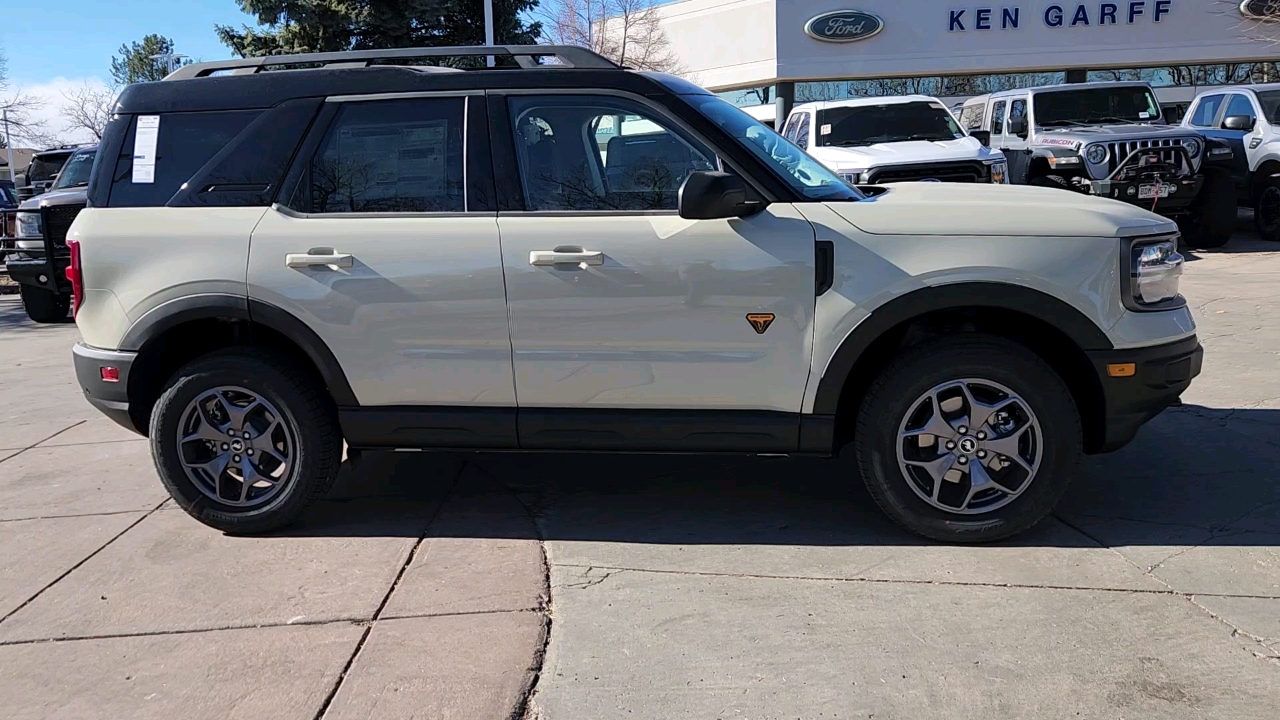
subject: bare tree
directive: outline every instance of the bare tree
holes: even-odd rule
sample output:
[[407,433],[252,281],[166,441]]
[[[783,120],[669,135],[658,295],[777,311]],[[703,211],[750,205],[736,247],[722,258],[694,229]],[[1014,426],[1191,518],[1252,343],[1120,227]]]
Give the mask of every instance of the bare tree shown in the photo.
[[62,93],[65,101],[60,110],[60,115],[67,123],[66,131],[86,131],[92,134],[97,141],[101,139],[114,108],[116,93],[110,88],[85,82],[78,87]]
[[545,40],[553,44],[574,45],[588,48],[629,68],[681,74],[683,69],[676,54],[672,49],[661,22],[662,17],[656,0],[564,0],[539,12]]
[[[33,115],[44,107],[44,102],[40,99],[23,92],[9,83],[7,73],[7,58],[0,52],[0,111],[7,117],[8,133],[14,144],[21,143],[37,147],[46,147],[57,144],[57,137],[48,130],[46,123]],[[0,147],[4,146],[5,137],[4,128],[0,128]]]

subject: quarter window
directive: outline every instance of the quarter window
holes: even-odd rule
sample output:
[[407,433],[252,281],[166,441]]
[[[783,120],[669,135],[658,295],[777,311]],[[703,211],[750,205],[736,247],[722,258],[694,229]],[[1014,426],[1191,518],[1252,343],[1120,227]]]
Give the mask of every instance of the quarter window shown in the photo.
[[509,101],[512,115],[516,155],[528,211],[635,211],[676,210],[678,189],[691,172],[718,168],[714,154],[674,131],[669,124],[641,104],[621,98],[576,96],[512,97]]
[[1246,116],[1256,122],[1256,113],[1252,103],[1244,94],[1232,94],[1227,109],[1223,117],[1224,121],[1226,117],[1239,116]]
[[1216,116],[1225,96],[1221,95],[1212,95],[1201,98],[1197,106],[1190,122],[1191,125],[1197,127],[1213,127]]
[[992,108],[992,133],[995,135],[1000,135],[1004,133],[1004,121],[1006,101],[999,101],[994,104]]
[[133,154],[137,145],[137,119],[132,121],[116,162],[108,205],[112,207],[164,207],[180,188],[215,155],[237,136],[258,115],[258,111],[220,111],[216,112],[172,113],[160,115],[154,151],[154,166],[149,176],[141,175],[135,178],[133,170]]
[[310,165],[308,175],[310,211],[315,213],[388,212],[460,212],[465,211],[463,165],[464,98],[432,98],[422,99],[344,103]]
[[963,108],[960,119],[960,123],[965,130],[976,130],[981,129],[983,125],[985,104],[974,104]]
[[794,143],[803,150],[809,148],[810,132],[810,113],[805,113],[801,115],[800,123]]

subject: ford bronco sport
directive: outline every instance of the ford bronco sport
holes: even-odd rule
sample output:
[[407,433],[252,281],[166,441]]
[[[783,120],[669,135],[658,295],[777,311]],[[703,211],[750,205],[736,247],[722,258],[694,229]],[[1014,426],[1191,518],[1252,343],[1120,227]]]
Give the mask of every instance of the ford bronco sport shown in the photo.
[[1004,91],[968,100],[960,117],[971,126],[975,119],[991,133],[991,145],[1002,150],[1009,160],[1010,182],[1065,189],[1135,204],[1178,221],[1185,243],[1196,248],[1219,247],[1229,240],[1236,226],[1235,192],[1226,164],[1232,153],[1226,143],[1181,127],[1164,124],[1161,107],[1149,85],[1137,81],[1061,85]]
[[[580,48],[538,46],[371,51],[237,60],[186,66],[164,81],[129,86],[102,141],[86,208],[71,229],[71,269],[82,341],[74,350],[76,373],[89,401],[123,425],[149,437],[159,476],[178,504],[203,523],[232,532],[264,532],[290,523],[334,481],[344,449],[541,450],[835,455],[851,441],[858,473],[887,515],[916,533],[948,541],[989,541],[1025,530],[1049,513],[1076,472],[1082,454],[1113,451],[1177,397],[1200,370],[1202,351],[1178,284],[1182,266],[1174,223],[1132,205],[1038,188],[918,182],[856,190],[779,135],[712,94],[672,76],[628,71]],[[459,70],[406,63],[496,54],[494,69]]]

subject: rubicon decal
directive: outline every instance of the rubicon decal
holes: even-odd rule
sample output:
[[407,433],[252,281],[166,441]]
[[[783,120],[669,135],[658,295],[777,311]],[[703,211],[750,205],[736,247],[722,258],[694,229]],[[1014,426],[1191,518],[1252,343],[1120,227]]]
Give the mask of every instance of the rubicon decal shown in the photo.
[[806,34],[815,39],[826,42],[851,42],[867,39],[879,33],[884,27],[884,21],[876,15],[856,10],[840,10],[821,14],[810,19],[804,27]]

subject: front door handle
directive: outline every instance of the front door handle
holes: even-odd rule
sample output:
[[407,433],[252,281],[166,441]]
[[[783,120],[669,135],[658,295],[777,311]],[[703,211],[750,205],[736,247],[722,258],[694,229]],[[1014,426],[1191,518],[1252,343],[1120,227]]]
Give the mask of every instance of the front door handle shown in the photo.
[[313,248],[305,253],[291,253],[286,255],[286,265],[290,268],[303,268],[317,266],[331,266],[341,268],[352,268],[354,260],[351,254],[337,252],[330,248]]
[[603,253],[598,251],[576,250],[564,250],[558,249],[553,251],[531,251],[529,257],[529,263],[534,266],[551,266],[563,264],[577,264],[591,266],[601,266],[604,262]]

